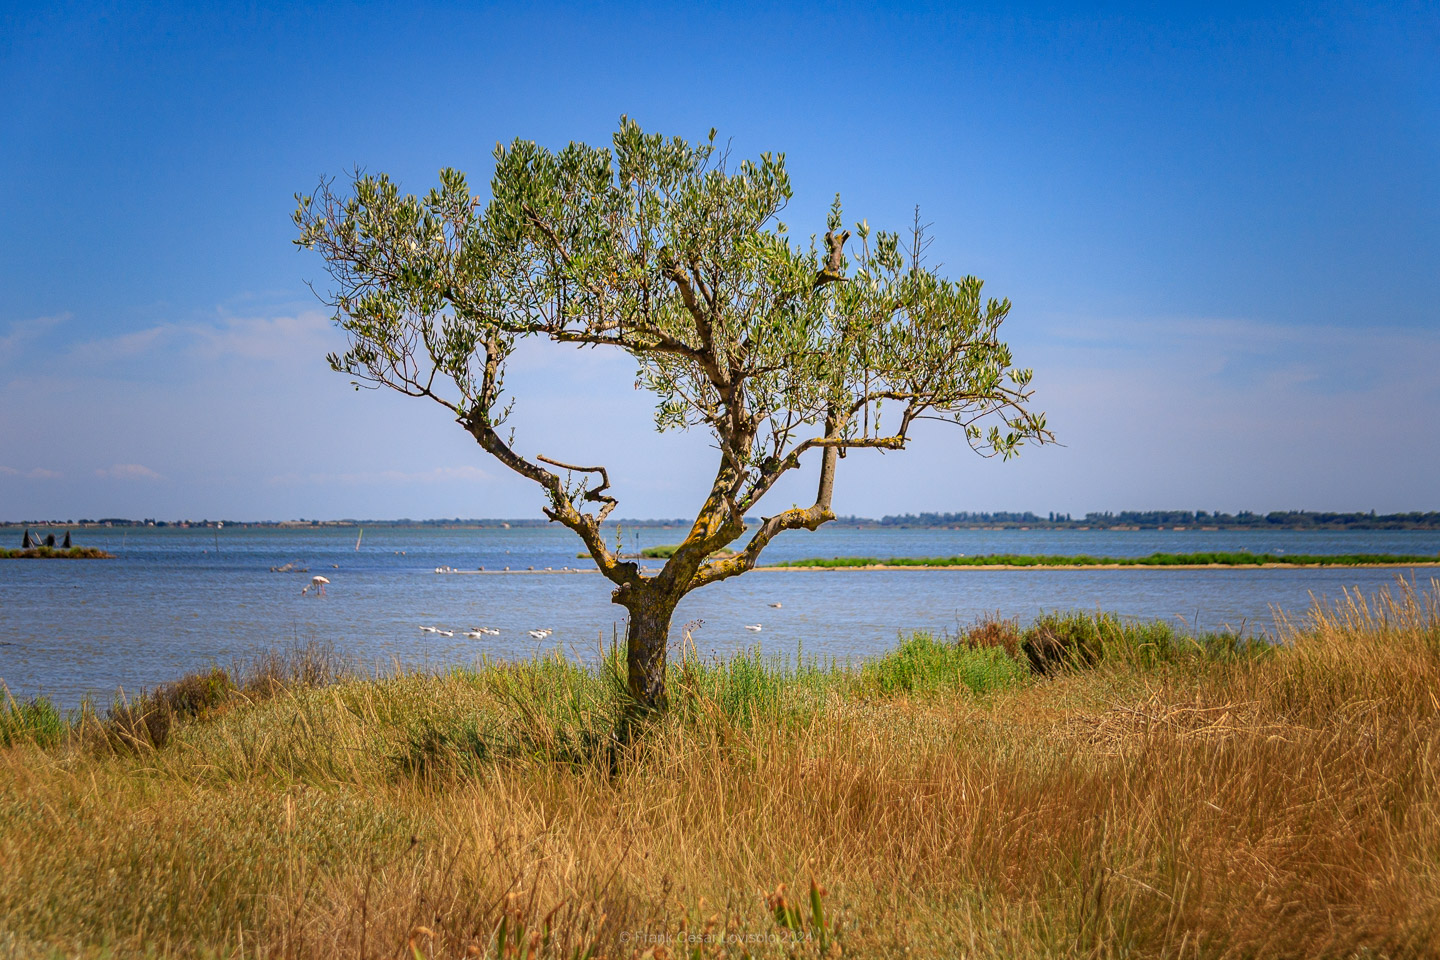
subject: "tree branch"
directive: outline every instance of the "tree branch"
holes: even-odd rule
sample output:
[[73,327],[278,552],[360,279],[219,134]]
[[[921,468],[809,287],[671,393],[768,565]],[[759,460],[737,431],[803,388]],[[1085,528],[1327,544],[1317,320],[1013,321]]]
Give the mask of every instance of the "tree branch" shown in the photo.
[[602,484],[594,490],[582,487],[583,495],[582,499],[602,503],[603,507],[597,515],[596,519],[602,523],[618,503],[615,497],[603,493],[609,488],[610,484],[606,468],[602,466],[588,467],[568,464],[537,454],[537,460],[569,471],[591,473],[598,473],[602,480]]
[[817,290],[828,283],[844,281],[845,277],[842,272],[843,246],[850,236],[849,230],[836,234],[832,231],[827,231],[825,238],[827,249],[827,259],[822,269],[818,271],[813,281],[812,290]]
[[638,566],[634,562],[621,563],[607,548],[596,517],[582,513],[575,508],[558,476],[518,455],[493,429],[485,415],[477,409],[458,420],[485,450],[513,471],[534,481],[548,491],[553,507],[543,509],[547,517],[566,526],[580,536],[603,575],[622,588],[640,582]]

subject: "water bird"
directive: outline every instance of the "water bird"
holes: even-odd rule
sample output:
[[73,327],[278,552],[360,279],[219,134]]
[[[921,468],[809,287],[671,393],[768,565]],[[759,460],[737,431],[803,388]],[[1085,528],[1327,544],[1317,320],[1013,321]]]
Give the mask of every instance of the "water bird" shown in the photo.
[[501,631],[497,628],[490,628],[480,627],[479,632],[486,635],[494,636],[498,636]]
[[449,637],[453,638],[454,634],[453,630],[438,630],[434,631],[440,636]]
[[440,632],[438,628],[431,626],[420,625],[419,629],[423,632],[432,633],[438,633]]
[[527,631],[529,635],[538,640],[546,638],[552,634],[554,630],[548,629],[531,630]]
[[324,595],[326,585],[330,583],[329,579],[323,576],[317,575],[312,578],[311,585],[316,591],[318,595]]
[[466,638],[475,639],[479,639],[485,635],[479,629],[467,631],[463,634]]
[[782,608],[782,603],[778,601],[776,602],[769,603],[769,607],[778,609]]
[[754,632],[758,632],[762,630],[762,624],[754,624],[752,625],[744,625],[746,630]]

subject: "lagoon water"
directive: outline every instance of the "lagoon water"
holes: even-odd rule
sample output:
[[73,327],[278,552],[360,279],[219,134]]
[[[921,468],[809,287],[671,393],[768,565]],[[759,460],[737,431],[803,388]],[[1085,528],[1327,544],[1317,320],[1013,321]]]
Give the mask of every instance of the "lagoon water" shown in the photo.
[[[519,658],[559,647],[574,658],[590,659],[623,623],[623,610],[609,602],[610,585],[596,574],[483,576],[436,575],[436,567],[494,571],[593,566],[577,557],[579,540],[560,528],[466,529],[376,527],[366,529],[357,552],[355,528],[76,529],[75,543],[118,552],[116,561],[0,561],[0,678],[15,696],[48,695],[69,706],[88,694],[107,700],[119,687],[132,692],[213,663],[228,664],[270,647],[321,640],[361,666],[439,667],[490,658]],[[683,602],[674,621],[705,620],[693,636],[702,655],[757,645],[767,653],[845,658],[876,654],[911,630],[953,631],[985,613],[1028,620],[1044,610],[1100,609],[1199,628],[1274,632],[1276,611],[1303,614],[1314,598],[1339,599],[1348,589],[1371,595],[1403,576],[1427,587],[1437,568],[1403,569],[1148,570],[943,570],[756,572],[698,591]],[[821,556],[943,556],[1003,553],[1139,556],[1155,552],[1440,553],[1440,531],[1374,531],[1341,533],[1201,531],[1013,531],[831,528],[782,535],[765,551],[766,562]],[[625,529],[625,549],[679,541],[683,530],[646,527]],[[331,578],[326,596],[300,595],[316,573]],[[477,642],[461,635],[477,625],[502,631]],[[453,639],[420,631],[421,624],[455,631]],[[525,631],[549,627],[554,635],[538,643]],[[289,562],[310,572],[271,573]]]

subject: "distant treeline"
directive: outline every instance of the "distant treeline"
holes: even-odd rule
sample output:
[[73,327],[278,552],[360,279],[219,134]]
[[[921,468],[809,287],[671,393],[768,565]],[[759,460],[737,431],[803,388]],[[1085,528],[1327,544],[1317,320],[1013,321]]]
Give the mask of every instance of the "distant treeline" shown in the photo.
[[[1216,511],[1158,510],[1153,511],[1090,512],[1078,520],[1067,513],[1050,513],[1043,517],[1032,512],[993,512],[926,513],[889,516],[870,522],[882,526],[923,527],[1027,527],[1043,529],[1087,529],[1180,527],[1191,528],[1327,530],[1371,530],[1440,529],[1440,512],[1417,512],[1397,514],[1319,512],[1307,511],[1275,511],[1264,514],[1244,511],[1234,514]],[[859,518],[846,518],[853,522],[866,523]]]
[[[1225,513],[1217,511],[1160,510],[1154,511],[1091,512],[1078,519],[1067,513],[1051,512],[1043,516],[1029,511],[927,513],[886,516],[879,520],[849,515],[836,519],[840,525],[870,527],[963,527],[1055,529],[1184,528],[1330,530],[1440,530],[1440,512],[1417,512],[1394,514],[1291,511]],[[549,521],[542,518],[463,518],[376,520],[305,520],[269,521],[193,520],[171,521],[148,519],[104,518],[96,520],[24,520],[26,526],[190,527],[263,527],[267,528],[324,527],[449,527],[516,528],[549,526]],[[621,519],[619,527],[690,527],[692,520],[678,519]],[[758,523],[757,518],[746,518],[749,525]],[[1,526],[20,526],[16,521]]]

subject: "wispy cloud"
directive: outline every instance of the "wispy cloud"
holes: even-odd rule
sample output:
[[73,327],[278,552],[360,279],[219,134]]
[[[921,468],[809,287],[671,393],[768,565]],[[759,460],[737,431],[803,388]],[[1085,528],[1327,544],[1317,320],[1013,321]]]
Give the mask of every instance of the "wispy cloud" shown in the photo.
[[1139,388],[1142,381],[1159,377],[1161,390],[1169,396],[1188,387],[1207,400],[1217,395],[1327,398],[1347,398],[1354,401],[1383,396],[1412,405],[1440,398],[1433,372],[1440,364],[1440,331],[1404,327],[1311,325],[1307,326],[1220,318],[1161,318],[1147,320],[1070,318],[1045,324],[1038,339],[1017,346],[1017,357],[1036,368],[1036,383],[1042,387],[1051,369],[1063,377],[1083,371],[1097,377],[1113,376],[1109,386],[1120,391]]
[[378,484],[432,484],[462,481],[476,482],[490,479],[491,475],[479,467],[478,466],[437,467],[427,471],[409,471],[389,470],[362,472],[336,473],[286,474],[270,477],[270,483],[277,485],[341,485],[348,486]]
[[19,358],[24,347],[31,342],[40,338],[47,332],[63,323],[69,316],[63,315],[38,317],[14,321],[9,325],[8,331],[4,336],[0,336],[0,364]]
[[116,464],[111,467],[95,470],[96,476],[108,479],[157,481],[166,479],[163,475],[143,465],[137,464]]
[[180,363],[213,362],[227,359],[258,360],[274,363],[290,360],[315,360],[336,346],[329,318],[320,311],[308,310],[286,315],[246,317],[223,315],[210,320],[193,322],[161,322],[139,330],[77,342],[71,346],[64,360],[65,365],[94,371],[115,370],[117,363],[152,359]]
[[28,479],[59,479],[63,474],[52,470],[38,467],[23,471],[8,466],[0,465],[0,475],[21,477]]

